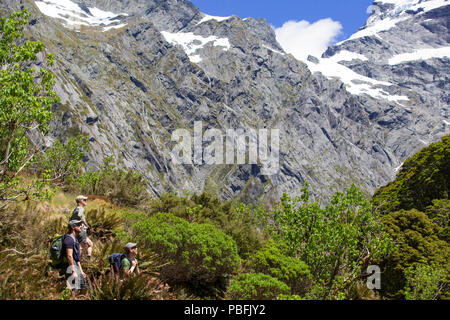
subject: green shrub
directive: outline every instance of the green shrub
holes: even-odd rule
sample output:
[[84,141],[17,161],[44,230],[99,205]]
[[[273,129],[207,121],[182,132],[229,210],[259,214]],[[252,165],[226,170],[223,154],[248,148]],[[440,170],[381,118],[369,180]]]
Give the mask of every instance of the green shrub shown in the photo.
[[245,273],[238,276],[238,277],[232,280],[227,292],[227,298],[235,300],[274,300],[281,295],[289,295],[290,289],[285,283],[280,281],[277,279],[265,274],[259,273]]
[[100,173],[97,171],[87,171],[80,174],[77,178],[73,180],[73,182],[67,184],[66,188],[71,191],[74,192],[86,194],[100,194],[97,190],[97,186],[100,179]]
[[46,149],[45,152],[37,156],[33,165],[34,170],[39,174],[46,172],[50,173],[50,176],[53,181],[57,180],[63,182],[67,185],[71,185],[81,172],[84,165],[83,160],[86,152],[90,150],[89,140],[86,136],[78,135],[80,136],[70,138],[64,143],[58,140],[55,141],[52,146]]
[[405,295],[405,300],[434,300],[440,297],[444,298],[443,294],[448,293],[448,288],[447,273],[445,269],[438,266],[422,264],[419,264],[414,267],[412,266],[408,268],[405,273],[406,278]]
[[246,262],[246,269],[253,273],[261,273],[269,275],[287,284],[291,289],[291,294],[303,295],[308,291],[311,285],[310,274],[308,266],[302,261],[296,258],[290,257],[282,252],[279,245],[277,245],[274,241],[270,241],[268,244],[257,252],[250,258]]
[[413,209],[424,211],[426,207],[432,204],[432,200],[437,199],[447,199],[450,191],[450,181],[449,177],[450,167],[450,136],[444,136],[441,141],[430,145],[405,161],[395,180],[387,185],[378,189],[373,198],[374,207],[376,207],[383,213],[387,213],[397,211],[402,209],[406,210]]
[[107,196],[112,203],[123,206],[128,206],[145,209],[150,200],[150,195],[147,189],[147,181],[144,175],[137,173],[132,170],[117,169],[111,162],[113,161],[112,157],[106,157],[100,169],[95,171],[91,169],[79,174],[68,186],[71,191],[76,191],[85,194],[91,194]]
[[147,190],[147,183],[144,176],[131,170],[126,171],[121,169],[117,169],[108,174],[100,174],[100,176],[96,192],[99,194],[108,196],[113,203],[126,206],[138,207],[144,203],[144,202],[149,200],[149,194]]
[[403,210],[391,213],[383,217],[383,223],[397,245],[397,250],[390,254],[384,261],[382,268],[384,271],[382,280],[383,284],[381,289],[384,296],[396,299],[404,299],[405,295],[404,289],[406,285],[406,272],[410,267],[414,267],[418,264],[426,264],[446,267],[449,275],[450,267],[448,263],[450,256],[450,248],[448,243],[439,239],[438,237],[441,228],[430,220],[426,214],[415,209],[407,211]]
[[222,290],[228,277],[235,272],[240,261],[235,243],[232,238],[211,225],[205,224],[190,223],[169,213],[159,213],[149,218],[142,218],[133,225],[138,239],[143,241],[144,245],[159,255],[164,264],[160,269],[161,277],[170,284],[185,284],[200,291],[209,286]]
[[190,222],[205,223],[212,224],[232,237],[236,243],[238,248],[238,252],[241,257],[247,257],[262,247],[265,241],[268,236],[258,218],[258,212],[261,208],[257,207],[255,208],[241,204],[234,205],[229,201],[222,201],[218,198],[208,193],[203,193],[199,195],[195,194],[188,197],[181,197],[174,194],[165,194],[159,199],[151,202],[150,213],[165,212],[169,212]]
[[392,249],[392,244],[388,234],[384,230],[379,216],[376,211],[372,210],[371,204],[355,186],[348,188],[345,193],[336,193],[327,207],[321,208],[318,202],[310,202],[307,182],[301,196],[293,199],[286,194],[281,197],[281,202],[273,211],[272,225],[268,224],[273,230],[273,238],[283,240],[287,245],[290,255],[298,257],[307,264],[315,282],[323,283],[322,299],[332,298],[331,294],[342,292],[349,283],[356,281],[365,265],[386,255]]
[[429,218],[439,226],[443,228],[449,227],[448,226],[449,219],[450,213],[450,200],[446,199],[434,199],[431,205],[425,208],[425,212]]

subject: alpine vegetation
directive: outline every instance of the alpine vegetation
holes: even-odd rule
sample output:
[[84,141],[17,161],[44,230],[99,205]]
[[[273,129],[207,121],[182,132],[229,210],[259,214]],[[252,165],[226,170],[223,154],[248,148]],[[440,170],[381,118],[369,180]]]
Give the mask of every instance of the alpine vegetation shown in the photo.
[[[367,23],[348,39],[328,47],[320,57],[298,57],[278,42],[276,32],[265,19],[209,16],[186,0],[1,0],[0,9],[0,299],[178,300],[298,300],[387,299],[449,300],[450,127],[449,34],[450,4],[447,0],[374,0]],[[193,301],[184,313],[218,315],[222,309],[198,309]],[[238,312],[257,312],[247,306]]]

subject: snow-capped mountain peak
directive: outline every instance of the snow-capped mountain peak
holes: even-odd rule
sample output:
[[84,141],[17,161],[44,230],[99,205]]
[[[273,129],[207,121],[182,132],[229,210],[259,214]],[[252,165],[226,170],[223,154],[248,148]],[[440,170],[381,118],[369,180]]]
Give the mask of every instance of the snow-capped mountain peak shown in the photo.
[[53,18],[62,19],[64,26],[73,29],[82,26],[93,26],[97,27],[99,26],[104,27],[103,30],[105,31],[111,28],[119,28],[125,26],[126,24],[121,23],[120,17],[127,16],[127,14],[123,13],[118,14],[111,12],[105,11],[95,7],[89,7],[77,4],[69,0],[42,0],[40,1],[35,1],[36,5],[43,14]]
[[408,19],[415,15],[420,15],[443,6],[450,5],[450,0],[430,0],[426,1],[420,0],[377,0],[367,9],[371,14],[363,28],[351,36],[349,40],[360,38],[366,36],[370,36],[378,34],[379,32],[386,31],[394,27],[399,23]]
[[[309,57],[305,64],[283,51],[272,27],[263,19],[211,16],[203,13],[188,0],[35,0],[36,6],[29,9],[37,21],[28,27],[32,36],[43,41],[55,58],[56,91],[61,98],[61,104],[55,106],[54,136],[59,138],[77,131],[88,135],[93,150],[88,156],[88,165],[99,168],[105,155],[113,155],[121,168],[132,168],[146,177],[153,193],[158,195],[168,191],[189,191],[215,190],[228,199],[241,194],[254,200],[264,194],[276,197],[284,192],[295,194],[306,179],[320,196],[323,190],[339,190],[345,183],[354,182],[368,192],[390,180],[401,163],[418,149],[450,132],[449,61],[448,57],[450,9],[450,1],[386,0],[374,1],[368,21],[352,38],[330,47],[320,58]],[[173,144],[170,133],[179,128],[191,129],[196,121],[202,121],[205,128],[216,128],[223,133],[230,128],[280,128],[280,169],[278,174],[268,177],[263,176],[257,164],[221,166],[175,166],[170,160]],[[0,7],[4,13],[19,8],[22,1],[1,0]],[[127,23],[121,31],[101,36],[100,31]],[[78,32],[60,32],[61,24]],[[204,147],[213,146],[211,139]]]

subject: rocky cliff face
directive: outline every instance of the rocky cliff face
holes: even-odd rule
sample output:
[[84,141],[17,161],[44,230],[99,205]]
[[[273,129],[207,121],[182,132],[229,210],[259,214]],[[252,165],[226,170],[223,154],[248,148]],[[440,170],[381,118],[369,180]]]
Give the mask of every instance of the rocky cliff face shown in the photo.
[[360,75],[389,83],[385,89],[389,96],[394,95],[407,97],[407,99],[398,99],[394,105],[386,104],[380,109],[368,109],[373,120],[392,133],[387,143],[398,159],[404,159],[411,151],[435,141],[436,137],[449,132],[449,115],[450,91],[449,70],[450,47],[449,40],[450,2],[443,0],[424,1],[414,0],[386,0],[384,1],[375,1],[371,8],[372,13],[365,26],[347,40],[329,48],[323,56],[327,60],[342,56],[353,57],[339,62]]
[[[136,169],[148,178],[150,190],[157,195],[167,191],[210,191],[224,198],[240,197],[246,201],[275,199],[283,192],[298,194],[305,180],[309,180],[315,195],[326,197],[355,183],[368,193],[392,179],[404,159],[449,131],[449,58],[442,53],[448,45],[448,1],[382,1],[374,3],[373,12],[366,26],[348,40],[332,47],[321,57],[302,62],[285,53],[276,40],[274,32],[264,19],[229,17],[214,17],[203,14],[187,0],[90,0],[80,1],[58,0],[7,0],[0,3],[3,13],[25,6],[33,13],[27,36],[43,41],[56,58],[57,93],[61,96],[61,104],[54,107],[55,119],[49,143],[60,136],[69,136],[81,132],[89,136],[93,149],[87,160],[95,168],[106,155],[113,155],[120,167]],[[260,160],[256,163],[211,165],[207,164],[175,164],[171,157],[175,142],[171,140],[174,130],[186,129],[194,135],[194,125],[201,122],[203,130],[215,128],[224,133],[229,129],[279,129],[279,171],[264,176]],[[411,6],[399,8],[399,2],[415,3]],[[428,54],[427,59],[416,59],[419,54]]]

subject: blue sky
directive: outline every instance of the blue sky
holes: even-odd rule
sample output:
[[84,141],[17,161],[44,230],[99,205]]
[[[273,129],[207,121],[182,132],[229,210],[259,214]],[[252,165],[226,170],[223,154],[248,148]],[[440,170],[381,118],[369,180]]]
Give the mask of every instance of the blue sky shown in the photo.
[[219,0],[189,0],[204,13],[215,16],[227,16],[236,15],[242,18],[252,17],[257,18],[265,18],[275,29],[277,40],[286,52],[291,53],[298,59],[304,61],[309,54],[319,58],[328,46],[348,38],[365,24],[368,17],[367,8],[372,4],[374,0]]
[[366,10],[373,1],[371,0],[190,0],[193,4],[206,14],[218,16],[229,16],[234,14],[242,18],[251,17],[258,18],[263,17],[271,24],[276,27],[280,27],[286,22],[290,20],[298,21],[303,20],[313,23],[321,19],[328,18],[340,22],[343,28],[341,33],[336,40],[340,41],[345,39],[358,30],[365,22],[368,16]]

